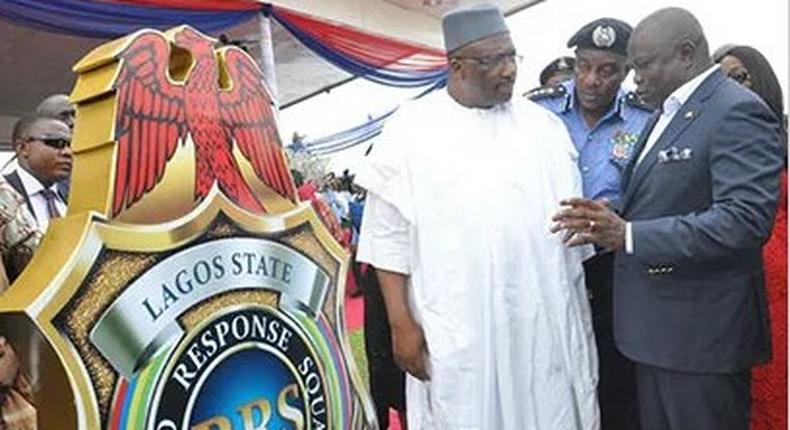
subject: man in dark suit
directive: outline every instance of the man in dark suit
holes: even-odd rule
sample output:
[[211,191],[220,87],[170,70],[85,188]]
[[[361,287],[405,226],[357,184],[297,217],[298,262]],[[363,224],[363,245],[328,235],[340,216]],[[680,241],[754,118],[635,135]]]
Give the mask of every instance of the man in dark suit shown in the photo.
[[19,168],[6,175],[5,179],[24,199],[31,214],[36,221],[40,230],[45,233],[51,218],[65,215],[66,205],[65,197],[58,191],[57,184],[70,176],[72,164],[71,131],[67,124],[57,119],[45,117],[28,117],[20,120],[15,124],[12,134],[12,138]]
[[15,125],[12,132],[12,139],[19,168],[3,176],[0,188],[0,205],[5,219],[0,220],[2,258],[9,281],[13,282],[30,260],[41,236],[47,230],[50,219],[65,215],[66,207],[65,197],[58,192],[57,183],[68,177],[71,171],[72,155],[70,146],[71,132],[68,126],[60,120],[44,117],[27,117],[19,120]]
[[640,412],[643,430],[686,429],[705,430],[748,429],[750,399],[749,382],[750,367],[769,358],[770,344],[760,248],[770,233],[777,202],[782,155],[779,124],[764,102],[726,77],[710,60],[707,43],[698,21],[686,10],[671,8],[658,11],[644,19],[633,32],[628,51],[640,96],[659,109],[649,122],[623,175],[623,195],[617,212],[608,208],[605,202],[573,198],[562,203],[567,206],[556,215],[553,231],[566,230],[569,245],[592,243],[616,251],[614,305],[615,339],[622,353],[636,362]]

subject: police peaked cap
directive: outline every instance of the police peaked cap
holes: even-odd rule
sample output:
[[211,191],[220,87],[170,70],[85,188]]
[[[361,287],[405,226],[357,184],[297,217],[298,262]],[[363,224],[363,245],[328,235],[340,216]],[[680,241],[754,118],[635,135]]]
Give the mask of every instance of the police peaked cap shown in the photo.
[[570,48],[601,50],[610,52],[624,56],[627,56],[627,45],[632,32],[632,28],[628,23],[612,18],[601,18],[585,25],[572,36],[566,46]]
[[545,85],[554,74],[560,72],[570,72],[574,69],[575,63],[575,58],[563,56],[556,59],[550,63],[540,72],[539,81],[541,86]]

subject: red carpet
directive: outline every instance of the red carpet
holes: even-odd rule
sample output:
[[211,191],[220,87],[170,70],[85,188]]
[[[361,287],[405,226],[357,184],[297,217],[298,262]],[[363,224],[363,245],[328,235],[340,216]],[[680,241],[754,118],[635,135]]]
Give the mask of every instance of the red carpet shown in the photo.
[[350,332],[363,328],[364,318],[364,301],[362,296],[355,298],[349,297],[347,296],[345,304],[347,330]]
[[[346,298],[345,307],[345,315],[348,332],[350,334],[355,331],[363,329],[364,319],[364,301],[361,296],[356,298],[348,297]],[[401,430],[401,428],[397,412],[394,410],[390,410],[390,430]]]

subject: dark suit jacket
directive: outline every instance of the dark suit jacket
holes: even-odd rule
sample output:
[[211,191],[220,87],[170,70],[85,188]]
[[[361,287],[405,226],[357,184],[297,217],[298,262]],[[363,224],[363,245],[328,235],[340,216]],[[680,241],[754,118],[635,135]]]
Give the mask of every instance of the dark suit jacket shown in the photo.
[[[726,77],[719,69],[706,78],[677,113],[655,145],[638,166],[629,165],[625,172],[620,212],[624,219],[632,223],[634,254],[618,253],[615,261],[614,321],[617,346],[626,356],[638,362],[680,371],[726,373],[745,369],[770,357],[770,341],[761,254],[761,246],[770,234],[778,198],[780,171],[783,163],[778,120],[757,96]],[[691,150],[688,159],[660,162],[668,153],[677,155],[687,148]],[[650,133],[645,132],[637,146],[638,152]],[[656,121],[650,121],[646,127],[652,128]]]
[[[10,173],[3,176],[9,184],[23,197],[26,203],[27,207],[34,219],[36,219],[36,215],[31,202],[30,197],[25,189],[21,179],[16,170],[15,170]],[[57,192],[61,199],[66,203],[68,193],[67,188],[59,183],[58,182]]]
[[27,207],[33,219],[36,219],[32,204],[30,200],[30,197],[25,189],[21,179],[19,175],[15,169],[11,173],[4,175],[4,177],[11,187],[24,198]]

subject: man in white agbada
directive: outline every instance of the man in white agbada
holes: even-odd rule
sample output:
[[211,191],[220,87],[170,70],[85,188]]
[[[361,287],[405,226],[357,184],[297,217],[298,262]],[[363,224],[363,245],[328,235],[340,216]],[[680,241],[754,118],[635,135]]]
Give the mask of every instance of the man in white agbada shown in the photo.
[[447,91],[438,91],[401,108],[388,123],[367,164],[357,175],[357,182],[369,190],[357,258],[376,267],[390,322],[395,361],[407,372],[407,415],[410,430],[439,429],[589,430],[599,428],[596,394],[597,362],[581,263],[593,250],[563,247],[562,237],[549,233],[550,219],[563,197],[582,194],[575,151],[562,121],[526,99],[511,99],[517,57],[501,12],[491,5],[453,11],[442,20],[450,70]]

